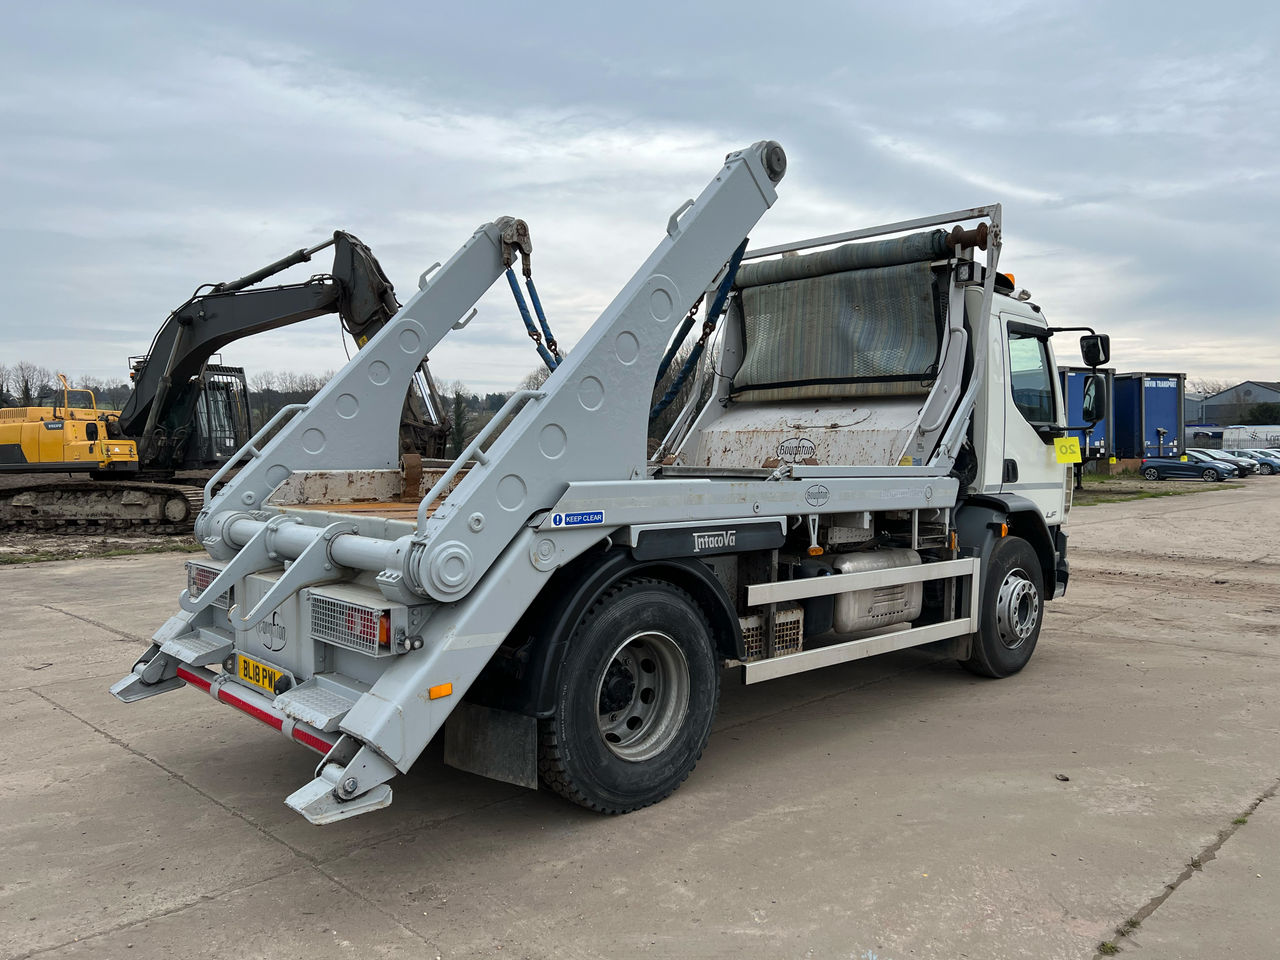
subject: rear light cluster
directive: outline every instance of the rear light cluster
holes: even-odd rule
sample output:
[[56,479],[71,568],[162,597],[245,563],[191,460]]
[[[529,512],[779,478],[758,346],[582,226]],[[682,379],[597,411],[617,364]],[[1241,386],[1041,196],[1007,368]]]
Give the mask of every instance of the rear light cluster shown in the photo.
[[391,631],[391,612],[387,609],[378,609],[313,594],[310,601],[311,635],[313,639],[355,650],[373,656],[383,656],[392,654]]
[[349,605],[344,613],[348,633],[360,637],[362,644],[371,644],[376,641],[378,647],[390,649],[390,612],[373,610]]
[[[187,561],[187,588],[189,596],[193,599],[198,598],[209,586],[220,572],[218,569]],[[230,590],[224,592],[215,599],[211,604],[226,610],[230,605]]]

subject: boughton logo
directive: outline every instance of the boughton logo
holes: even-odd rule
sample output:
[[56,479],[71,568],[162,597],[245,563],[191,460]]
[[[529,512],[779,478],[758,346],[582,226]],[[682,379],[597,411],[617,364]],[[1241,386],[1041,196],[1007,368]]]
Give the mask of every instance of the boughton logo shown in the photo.
[[697,553],[706,550],[729,548],[736,546],[736,530],[727,530],[709,533],[693,533],[693,552]]
[[273,613],[270,622],[262,622],[258,624],[257,629],[264,647],[270,651],[275,652],[282,651],[287,641],[285,626],[276,621],[277,614]]
[[816,453],[816,448],[813,442],[806,438],[790,438],[779,443],[777,450],[777,455],[780,460],[790,463],[800,463],[813,458]]
[[820,483],[809,486],[805,492],[805,499],[808,504],[815,507],[821,506],[829,500],[830,492],[828,487]]

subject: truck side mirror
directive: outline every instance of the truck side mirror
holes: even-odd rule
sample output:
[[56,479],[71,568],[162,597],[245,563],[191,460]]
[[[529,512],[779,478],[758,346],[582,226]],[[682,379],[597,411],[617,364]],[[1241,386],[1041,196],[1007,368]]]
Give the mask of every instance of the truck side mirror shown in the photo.
[[1090,374],[1084,383],[1082,400],[1082,411],[1083,419],[1092,425],[1103,419],[1106,405],[1106,378],[1101,374]]
[[1091,334],[1080,337],[1080,346],[1081,354],[1085,362],[1089,367],[1094,368],[1104,365],[1109,361],[1109,335],[1103,334]]
[[85,436],[88,441],[96,441],[98,438],[98,426],[93,421],[85,424]]

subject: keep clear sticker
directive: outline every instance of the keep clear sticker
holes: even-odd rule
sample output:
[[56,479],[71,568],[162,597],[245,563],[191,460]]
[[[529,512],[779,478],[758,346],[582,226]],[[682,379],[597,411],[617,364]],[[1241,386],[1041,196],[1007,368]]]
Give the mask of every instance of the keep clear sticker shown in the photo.
[[1061,464],[1082,462],[1079,439],[1074,437],[1064,437],[1056,440],[1055,450],[1057,462]]

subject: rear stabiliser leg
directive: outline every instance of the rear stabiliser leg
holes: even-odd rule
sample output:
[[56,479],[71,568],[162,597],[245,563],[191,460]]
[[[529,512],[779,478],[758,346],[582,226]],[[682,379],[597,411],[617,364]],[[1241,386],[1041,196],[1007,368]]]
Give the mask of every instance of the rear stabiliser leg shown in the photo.
[[130,673],[111,686],[110,693],[123,703],[130,703],[183,687],[185,682],[176,675],[177,663],[159,651],[161,645],[153,643],[148,650],[135,664]]
[[286,798],[285,804],[315,825],[324,825],[390,806],[393,792],[387,782],[397,774],[396,768],[375,751],[349,735],[344,735],[317,767],[315,779]]
[[151,645],[134,665],[129,673],[111,686],[110,693],[122,702],[130,703],[183,687],[184,683],[176,674],[178,661],[162,651],[165,644],[192,631],[191,616],[187,614],[178,614],[169,618],[153,636]]

